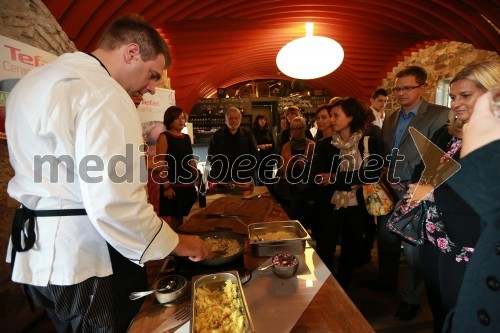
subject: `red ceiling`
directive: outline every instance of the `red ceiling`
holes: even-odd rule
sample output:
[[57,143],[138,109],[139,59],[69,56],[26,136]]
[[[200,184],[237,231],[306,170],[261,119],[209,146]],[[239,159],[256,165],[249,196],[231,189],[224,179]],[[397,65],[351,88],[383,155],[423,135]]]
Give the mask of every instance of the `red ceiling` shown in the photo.
[[354,96],[366,99],[374,89],[403,56],[438,41],[448,40],[472,43],[476,48],[499,51],[498,30],[494,27],[500,27],[499,0],[322,0],[162,0],[43,0],[46,5],[80,51],[92,51],[103,29],[116,17],[130,13],[140,13],[156,28],[161,31],[172,52],[173,66],[168,72],[178,105],[189,111],[198,98],[208,97],[219,88],[254,79],[287,79],[276,67],[275,58],[280,48],[288,42],[305,34],[304,22],[315,22],[314,34],[333,38],[343,46],[345,54],[344,63],[335,71],[326,77],[308,81],[307,86],[314,88],[327,88],[331,95]]

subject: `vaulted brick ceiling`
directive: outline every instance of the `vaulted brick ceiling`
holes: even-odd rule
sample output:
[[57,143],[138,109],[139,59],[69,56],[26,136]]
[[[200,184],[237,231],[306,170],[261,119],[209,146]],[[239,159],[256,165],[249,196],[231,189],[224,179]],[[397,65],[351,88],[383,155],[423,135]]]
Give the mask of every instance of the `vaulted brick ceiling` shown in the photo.
[[438,41],[456,41],[469,43],[480,49],[498,51],[500,21],[499,0],[315,0],[302,1],[292,0],[52,0],[43,0],[46,5],[79,50],[90,52],[94,49],[98,38],[106,26],[116,17],[130,13],[139,13],[161,32],[170,48],[174,64],[168,72],[178,105],[189,111],[198,98],[207,97],[214,93],[218,87],[225,87],[241,82],[257,79],[287,79],[277,68],[275,58],[280,48],[288,42],[305,35],[304,22],[315,22],[314,34],[335,39],[343,46],[345,54],[344,62],[336,71],[322,78],[307,81],[307,85],[313,88],[327,88],[331,95],[354,96],[366,99],[374,89],[403,56]]

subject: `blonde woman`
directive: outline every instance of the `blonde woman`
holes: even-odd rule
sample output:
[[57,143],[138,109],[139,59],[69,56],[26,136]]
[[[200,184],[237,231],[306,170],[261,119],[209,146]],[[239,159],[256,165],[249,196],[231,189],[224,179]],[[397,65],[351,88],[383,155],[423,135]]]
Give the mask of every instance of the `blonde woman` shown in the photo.
[[[430,216],[426,224],[426,243],[420,247],[421,263],[430,304],[434,319],[434,332],[441,332],[446,314],[455,306],[458,294],[469,260],[472,255],[481,230],[480,217],[466,201],[445,182],[433,191],[436,212]],[[457,73],[450,83],[450,95],[451,101],[450,124],[443,127],[435,133],[432,140],[440,149],[457,161],[460,161],[460,154],[462,143],[462,128],[469,120],[472,114],[476,100],[493,86],[500,81],[500,62],[489,61],[471,64]],[[412,181],[415,184],[420,178],[424,168],[423,162],[415,170]],[[435,170],[445,159],[437,159],[436,165],[430,168]],[[408,196],[413,193],[416,185],[409,185]],[[433,185],[425,185],[431,190]]]

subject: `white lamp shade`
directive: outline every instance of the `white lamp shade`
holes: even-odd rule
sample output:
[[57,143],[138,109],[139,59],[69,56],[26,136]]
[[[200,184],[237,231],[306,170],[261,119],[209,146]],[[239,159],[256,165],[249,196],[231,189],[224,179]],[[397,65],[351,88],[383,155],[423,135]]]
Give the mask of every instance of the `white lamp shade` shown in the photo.
[[342,62],[344,57],[344,53],[343,49],[339,43],[327,37],[315,36],[308,36],[296,39],[286,44],[278,53],[276,60],[277,66],[281,72],[290,77],[300,79],[315,79],[329,74],[339,67]]

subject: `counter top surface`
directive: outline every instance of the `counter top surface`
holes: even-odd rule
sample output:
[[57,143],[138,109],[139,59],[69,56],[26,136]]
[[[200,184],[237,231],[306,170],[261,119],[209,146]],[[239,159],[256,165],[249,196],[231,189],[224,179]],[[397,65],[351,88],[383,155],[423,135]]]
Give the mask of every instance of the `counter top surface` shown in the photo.
[[[277,278],[271,271],[255,271],[258,267],[270,261],[268,257],[259,258],[252,255],[248,245],[243,257],[245,272],[253,272],[253,276],[243,288],[257,332],[261,332],[263,327],[272,329],[271,332],[339,332],[368,333],[374,331],[310,246],[307,246],[305,253],[299,256],[301,263],[297,277],[285,280]],[[278,204],[267,194],[266,188],[257,187],[249,200],[234,196],[214,196],[207,199],[207,208],[201,209],[195,206],[189,217],[181,228],[182,231],[195,233],[212,230],[230,229],[234,232],[246,234],[246,224],[265,221],[269,222],[288,220],[287,216]],[[172,307],[159,306],[154,296],[147,296],[141,311],[136,317],[128,332],[151,332],[170,316],[179,308],[190,303],[189,298]],[[249,216],[238,221],[232,218],[203,219],[207,213],[235,213]],[[159,272],[164,261],[160,261],[147,264],[149,270]],[[291,316],[283,316],[286,311]],[[218,211],[231,208],[231,211]],[[258,198],[258,194],[264,194]],[[212,204],[217,205],[211,208]]]

